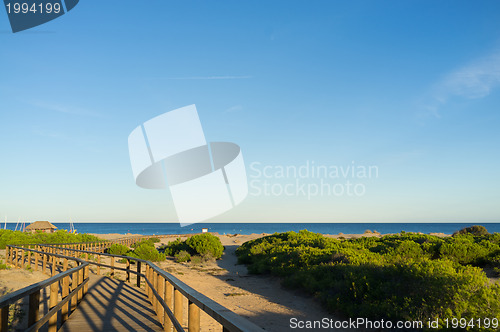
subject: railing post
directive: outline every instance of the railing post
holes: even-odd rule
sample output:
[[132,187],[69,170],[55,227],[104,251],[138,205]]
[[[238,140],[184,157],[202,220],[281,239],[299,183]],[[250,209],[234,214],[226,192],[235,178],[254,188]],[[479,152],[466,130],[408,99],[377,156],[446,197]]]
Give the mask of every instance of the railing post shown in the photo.
[[[84,268],[82,267],[78,272],[79,277],[78,278],[78,285],[81,285],[83,283],[84,275]],[[83,297],[83,288],[81,288],[78,292],[78,303],[80,303]]]
[[[137,281],[137,287],[140,288],[141,286],[141,275],[140,277],[141,269],[141,262],[139,261],[136,262],[137,266],[137,278],[136,283]],[[129,279],[128,281],[130,281]]]
[[0,309],[0,332],[6,332],[8,331],[9,305],[7,305]]
[[[77,288],[78,284],[78,271],[75,271],[72,276],[72,285],[71,290],[73,291]],[[71,301],[71,312],[72,312],[76,309],[77,305],[77,296],[76,294],[72,296]]]
[[[62,283],[62,299],[65,299],[69,294],[69,276],[67,276],[63,278]],[[63,323],[68,319],[69,307],[69,302],[67,302],[61,309],[61,322]],[[67,268],[67,259],[65,259],[65,264]]]
[[189,300],[188,307],[188,332],[199,332],[200,330],[200,310],[198,306],[194,303],[190,301]]
[[110,259],[111,257],[111,276],[114,276],[114,269],[115,261],[115,257],[111,256]]
[[[89,265],[87,265],[86,267],[85,265],[84,272],[84,280],[86,280],[89,276]],[[88,281],[84,286],[84,295],[83,293],[84,297],[87,293],[88,291]]]
[[[61,296],[62,294],[62,299],[66,298],[69,294],[69,276],[65,276],[67,277],[63,278],[62,285],[62,289]],[[69,302],[68,302],[62,307],[61,312],[61,321],[62,323],[67,320],[69,311]],[[63,272],[67,271],[68,267],[68,259],[64,257],[63,264]]]
[[31,268],[31,252],[29,249],[27,252],[27,266],[30,266]]
[[55,276],[56,272],[57,265],[58,259],[56,256],[52,256],[52,272],[51,276]]
[[38,271],[39,254],[38,252],[37,252],[35,252],[35,259],[34,266],[35,264],[34,270],[37,271]]
[[[52,283],[50,287],[50,299],[49,297],[50,305],[50,309],[51,309],[57,305],[58,301],[58,297],[59,281]],[[58,319],[57,312],[49,318],[48,331],[51,332],[57,332],[57,317]]]
[[28,327],[32,325],[38,321],[39,315],[40,292],[40,289],[29,295],[29,299],[28,318]]
[[174,289],[174,315],[178,322],[182,324],[183,318],[183,313],[182,296],[181,292],[177,289]]
[[100,275],[100,264],[99,266],[100,262],[100,256],[98,253],[97,258],[97,264],[98,262],[97,269],[97,275]]
[[149,269],[148,278],[149,282],[153,285],[153,287],[150,287],[149,289],[150,301],[153,303],[152,301],[154,296],[153,291],[152,289],[154,288],[154,284],[153,279],[154,281],[153,274],[154,272],[151,266],[150,267],[148,263]]
[[48,255],[44,252],[42,257],[42,273],[46,274],[46,268]]
[[152,300],[153,308],[156,314],[158,315],[159,310],[158,309],[159,303],[157,298],[154,293],[155,291],[158,292],[158,273],[152,269],[152,281],[153,287],[152,296]]
[[14,261],[13,264],[17,269],[18,265],[18,251],[16,247],[13,252],[14,254],[14,259],[13,257]]
[[24,262],[25,260],[24,258],[25,250],[23,249],[21,249],[21,253],[20,260],[21,258],[20,266],[23,270],[25,266]]
[[149,291],[149,285],[147,281],[149,280],[149,266],[146,262],[145,269],[145,292],[148,297],[149,298],[150,298]]
[[[173,293],[173,287],[171,283],[169,281],[165,280],[165,301],[168,307],[172,310],[173,307],[172,303]],[[165,311],[165,320],[164,331],[166,331],[170,332],[173,326],[171,321],[167,313]]]
[[[162,275],[158,274],[157,283],[157,291],[159,295],[163,300],[164,298],[164,292],[165,280]],[[157,308],[158,306],[157,314],[161,324],[164,325],[164,309],[160,302],[158,300],[158,303]]]
[[126,260],[126,281],[129,282],[130,282],[130,260],[128,257]]

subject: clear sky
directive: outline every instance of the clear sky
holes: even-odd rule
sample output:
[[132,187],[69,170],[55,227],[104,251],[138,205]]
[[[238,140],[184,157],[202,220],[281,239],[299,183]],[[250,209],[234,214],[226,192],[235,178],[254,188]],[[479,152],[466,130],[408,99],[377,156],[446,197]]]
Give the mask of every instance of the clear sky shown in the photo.
[[[249,197],[238,207],[209,221],[378,222],[500,222],[500,1],[162,1],[84,0],[68,14],[36,28],[12,34],[5,10],[0,7],[0,220],[7,216],[9,220],[92,221],[177,221],[169,191],[144,190],[135,185],[129,161],[127,139],[133,128],[157,115],[190,104],[196,104],[207,140],[239,143],[252,184]],[[376,166],[377,174],[371,177],[323,178],[279,174],[280,167],[297,170],[313,164],[333,168]],[[303,185],[311,185],[309,194],[322,183],[347,190],[346,180],[363,187],[361,195],[305,194],[292,191]],[[275,193],[264,194],[264,180],[274,187]],[[288,184],[292,195],[278,194]]]

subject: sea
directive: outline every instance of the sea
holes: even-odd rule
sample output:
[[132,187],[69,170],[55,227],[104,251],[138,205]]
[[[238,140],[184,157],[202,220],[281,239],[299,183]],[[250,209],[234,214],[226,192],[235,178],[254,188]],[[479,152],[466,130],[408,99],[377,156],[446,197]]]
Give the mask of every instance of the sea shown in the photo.
[[[460,229],[474,225],[482,225],[491,233],[500,232],[500,223],[378,223],[198,223],[187,226],[181,227],[179,223],[148,223],[144,222],[130,223],[119,223],[115,222],[111,223],[102,222],[94,223],[79,223],[75,222],[74,227],[78,233],[89,233],[104,234],[108,233],[153,235],[168,234],[192,234],[202,232],[202,228],[207,228],[209,232],[216,232],[220,234],[255,234],[294,231],[297,232],[304,229],[313,232],[328,234],[336,234],[340,233],[349,234],[359,234],[363,233],[367,230],[380,232],[382,234],[406,232],[437,233],[451,234]],[[13,230],[17,229],[22,231],[22,223],[7,223],[6,228]],[[70,229],[70,223],[52,223],[59,229]],[[4,224],[0,222],[0,228],[4,228]]]

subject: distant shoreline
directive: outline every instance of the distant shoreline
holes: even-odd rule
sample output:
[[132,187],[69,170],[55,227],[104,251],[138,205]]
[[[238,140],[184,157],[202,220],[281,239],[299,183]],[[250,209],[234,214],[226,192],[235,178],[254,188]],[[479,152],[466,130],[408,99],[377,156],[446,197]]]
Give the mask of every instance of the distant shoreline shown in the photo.
[[[264,233],[242,234],[234,233],[236,234],[220,234],[216,232],[208,232],[220,238],[222,243],[234,245],[235,244],[234,240],[238,239],[237,243],[241,244],[247,241],[270,235],[273,233]],[[340,239],[338,238],[352,239],[364,237],[380,237],[388,235],[394,235],[400,233],[393,233],[383,234],[371,232],[364,232],[366,233],[350,234],[325,234],[321,233],[324,237]],[[105,240],[113,240],[124,237],[145,236],[142,234],[131,234],[109,233],[105,234],[91,233],[86,233],[95,236]],[[197,234],[201,234],[201,232],[197,233],[183,234],[156,234],[159,235],[166,236],[162,240],[162,242],[175,240],[177,238],[185,238]],[[448,237],[452,234],[438,233],[430,233],[426,235],[442,237]]]
[[[258,223],[200,223],[182,227],[177,223],[73,223],[78,233],[109,234],[115,233],[124,235],[127,234],[141,234],[145,235],[166,234],[194,234],[202,232],[202,228],[207,228],[209,232],[223,234],[260,234],[264,233],[271,234],[276,232],[280,233],[289,231],[293,231],[297,232],[304,229],[316,233],[336,235],[341,233],[346,234],[362,234],[367,230],[384,234],[396,234],[402,231],[416,233],[431,234],[435,233],[452,234],[461,229],[474,225],[483,225],[491,233],[500,232],[500,223],[487,223],[474,222],[470,223],[377,223]],[[70,223],[56,223],[55,226],[59,229],[70,229]],[[8,229],[15,229],[16,224],[11,223],[6,225]]]

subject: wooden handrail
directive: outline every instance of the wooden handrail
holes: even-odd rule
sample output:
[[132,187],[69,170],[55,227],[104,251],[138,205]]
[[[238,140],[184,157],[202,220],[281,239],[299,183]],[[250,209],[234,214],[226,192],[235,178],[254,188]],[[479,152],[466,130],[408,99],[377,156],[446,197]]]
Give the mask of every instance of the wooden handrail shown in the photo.
[[146,281],[152,292],[152,293],[163,308],[166,312],[166,314],[172,323],[175,330],[180,331],[184,331],[183,327],[182,326],[178,321],[172,311],[166,303],[162,296],[157,292],[153,284],[147,279],[146,280]]
[[[42,251],[22,247],[7,245],[7,253],[11,255],[16,252],[16,267],[18,263],[18,251],[21,251],[21,267],[24,267],[24,254],[28,251],[28,264],[31,264],[31,255],[33,252],[36,264],[38,264],[38,254],[43,255],[42,266],[44,266],[46,261],[45,257],[52,257],[52,274],[54,274],[56,267],[56,258],[62,258],[64,271],[48,279],[34,284],[6,295],[0,298],[0,332],[8,332],[8,327],[9,305],[14,303],[25,297],[29,296],[28,327],[27,331],[35,331],[49,321],[48,331],[53,332],[57,331],[57,312],[61,310],[62,316],[62,322],[66,319],[70,308],[69,302],[71,301],[71,307],[75,308],[83,295],[86,293],[86,286],[88,282],[88,263],[79,259]],[[50,286],[49,306],[50,310],[43,317],[39,319],[39,308],[40,294],[41,290]],[[68,269],[68,260],[73,260],[79,265],[73,268]],[[73,281],[73,288],[69,289],[69,280],[71,277]],[[61,287],[61,301],[58,300],[59,292]],[[12,257],[9,257],[8,261],[12,262]]]

